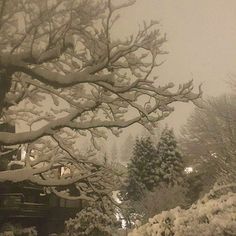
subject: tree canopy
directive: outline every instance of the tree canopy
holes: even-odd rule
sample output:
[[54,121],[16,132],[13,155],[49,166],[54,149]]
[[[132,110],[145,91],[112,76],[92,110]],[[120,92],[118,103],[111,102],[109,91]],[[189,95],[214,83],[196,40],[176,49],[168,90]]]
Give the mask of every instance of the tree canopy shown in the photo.
[[184,153],[191,164],[200,166],[209,174],[216,179],[233,180],[235,175],[235,136],[236,126],[235,119],[236,109],[235,104],[236,98],[234,94],[229,95],[224,95],[217,97],[208,98],[205,102],[204,109],[196,108],[189,119],[187,123],[183,128],[182,133],[182,139],[181,141]]
[[[106,130],[117,136],[121,130],[136,123],[150,129],[172,112],[171,104],[177,101],[186,102],[191,101],[195,102],[201,95],[201,89],[194,94],[192,81],[182,84],[175,90],[173,82],[162,86],[157,84],[156,70],[162,63],[161,56],[164,52],[161,45],[166,42],[166,38],[158,28],[158,22],[144,23],[137,32],[125,39],[117,39],[112,34],[112,29],[118,24],[119,12],[123,8],[130,7],[135,1],[116,2],[111,1],[73,0],[2,0],[0,5],[0,123],[11,123],[25,128],[16,129],[16,133],[6,132],[0,132],[0,147],[13,146],[18,149],[20,145],[26,145],[24,165],[21,169],[0,171],[0,181],[12,181],[16,182],[27,180],[40,185],[47,186],[58,195],[74,199],[65,188],[76,183],[76,194],[83,199],[95,199],[106,193],[105,187],[110,178],[106,173],[106,167],[99,162],[92,159],[94,149],[99,149],[99,139],[108,137]],[[82,153],[77,141],[84,138],[91,142],[91,152]],[[64,171],[58,176],[58,168]],[[58,186],[64,186],[59,191]]]

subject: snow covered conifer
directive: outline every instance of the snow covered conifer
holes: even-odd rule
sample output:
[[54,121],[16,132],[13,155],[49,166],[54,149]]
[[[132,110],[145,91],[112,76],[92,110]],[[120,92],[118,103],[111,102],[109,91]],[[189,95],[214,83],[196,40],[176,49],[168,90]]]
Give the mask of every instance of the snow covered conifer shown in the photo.
[[177,143],[176,139],[175,138],[173,130],[166,127],[163,131],[160,138],[157,149],[158,149],[158,154],[161,161],[160,169],[159,171],[163,182],[165,182],[172,185],[174,184],[178,184],[182,181],[183,171],[183,162],[181,154],[178,150]]
[[133,195],[133,189],[137,189],[137,186],[132,186],[137,184],[139,184],[139,188],[148,189],[146,190],[151,190],[156,186],[157,186],[160,180],[160,178],[157,171],[159,166],[160,166],[160,161],[156,149],[152,143],[150,137],[146,138],[137,139],[134,147],[133,154],[133,158],[132,156],[131,162],[128,167],[129,183],[128,192]]

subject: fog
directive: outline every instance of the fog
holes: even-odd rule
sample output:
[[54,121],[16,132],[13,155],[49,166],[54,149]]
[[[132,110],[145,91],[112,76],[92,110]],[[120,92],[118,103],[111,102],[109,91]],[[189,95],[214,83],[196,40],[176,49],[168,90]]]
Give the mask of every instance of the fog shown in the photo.
[[[156,72],[159,77],[158,81],[162,84],[172,81],[177,85],[187,81],[193,79],[196,87],[201,83],[204,92],[203,97],[219,95],[230,90],[227,81],[233,78],[236,74],[235,60],[236,56],[236,13],[236,2],[232,0],[225,1],[221,0],[178,0],[146,0],[148,1],[138,0],[135,5],[131,7],[133,9],[125,9],[116,28],[115,34],[122,36],[131,33],[138,28],[138,24],[142,24],[143,21],[158,20],[160,23],[160,28],[162,32],[167,34],[167,41],[165,48],[169,53],[162,58],[166,61]],[[185,123],[189,113],[193,110],[193,105],[189,104],[177,104],[175,111],[165,121],[178,132],[181,125]]]

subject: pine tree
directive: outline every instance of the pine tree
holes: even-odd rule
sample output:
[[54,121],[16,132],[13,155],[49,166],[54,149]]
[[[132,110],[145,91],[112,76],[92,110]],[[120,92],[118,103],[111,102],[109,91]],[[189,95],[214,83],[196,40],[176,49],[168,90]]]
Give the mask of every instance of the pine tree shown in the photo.
[[[152,143],[150,137],[146,138],[137,139],[135,145],[133,152],[133,156],[131,160],[131,162],[128,166],[128,172],[129,180],[128,193],[133,197],[137,197],[140,196],[141,189],[144,189],[151,190],[156,186],[157,186],[160,180],[158,173],[157,169],[158,170],[161,163],[157,153],[156,149]],[[138,194],[138,196],[135,196],[135,194]],[[139,189],[139,191],[136,190]]]
[[182,157],[180,152],[178,151],[177,142],[175,138],[173,130],[166,127],[163,131],[157,148],[158,150],[158,154],[161,161],[161,165],[159,171],[159,173],[163,181],[167,183],[172,185],[181,183],[183,179],[183,170],[184,170]]
[[182,157],[180,152],[178,150],[177,143],[172,129],[165,128],[162,132],[158,145],[155,147],[150,137],[143,137],[140,139],[136,139],[136,141],[133,152],[133,157],[132,157],[128,166],[128,181],[126,189],[128,194],[128,198],[134,199],[138,200],[142,195],[145,190],[151,191],[162,183],[165,183],[169,185],[180,184],[183,180],[183,170],[184,170]]

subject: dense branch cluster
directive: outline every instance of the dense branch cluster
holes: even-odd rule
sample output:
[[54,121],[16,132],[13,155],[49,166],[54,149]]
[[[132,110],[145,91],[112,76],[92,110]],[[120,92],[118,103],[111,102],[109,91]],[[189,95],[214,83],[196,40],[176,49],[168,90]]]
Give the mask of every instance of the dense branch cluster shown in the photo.
[[[73,0],[3,0],[0,4],[0,122],[5,123],[25,124],[26,131],[13,133],[7,132],[0,132],[0,146],[21,145],[27,145],[24,169],[0,171],[0,181],[10,180],[15,181],[29,180],[38,184],[48,186],[59,195],[67,191],[57,187],[77,183],[77,195],[91,198],[91,192],[96,192],[96,197],[106,193],[105,186],[110,178],[105,166],[92,160],[90,154],[82,155],[80,151],[76,150],[76,138],[81,139],[85,136],[89,139],[95,149],[99,149],[98,139],[106,137],[105,130],[110,130],[113,134],[118,135],[122,129],[136,123],[140,124],[149,129],[159,121],[169,115],[173,109],[168,105],[177,101],[187,102],[195,101],[200,97],[201,92],[193,93],[192,81],[182,85],[175,91],[171,83],[164,86],[156,86],[154,73],[156,68],[162,64],[159,56],[164,53],[161,48],[166,39],[157,28],[158,22],[144,23],[137,33],[124,40],[116,39],[112,36],[111,31],[119,19],[119,11],[132,5],[134,1],[117,2],[107,1]],[[58,168],[64,168],[66,174],[58,175]]]

